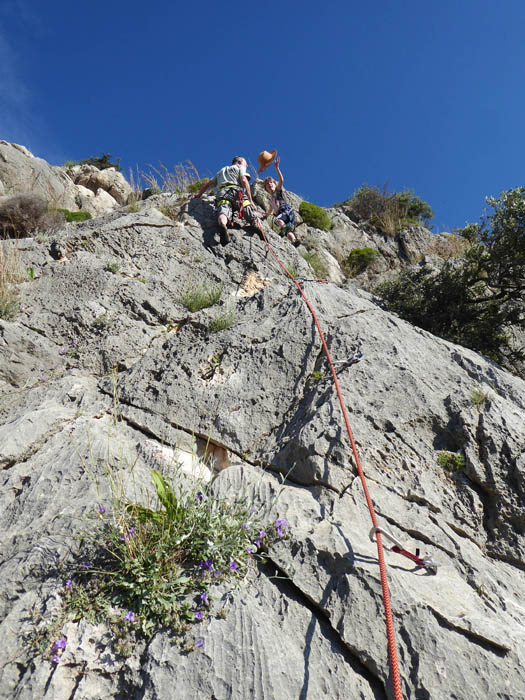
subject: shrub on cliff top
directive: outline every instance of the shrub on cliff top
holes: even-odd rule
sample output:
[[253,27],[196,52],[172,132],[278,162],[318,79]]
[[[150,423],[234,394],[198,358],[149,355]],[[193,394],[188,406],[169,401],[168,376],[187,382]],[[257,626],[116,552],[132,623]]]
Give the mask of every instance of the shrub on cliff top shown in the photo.
[[321,207],[309,202],[304,201],[300,204],[299,213],[305,223],[308,225],[322,230],[329,231],[331,227],[331,223],[329,218],[325,211]]
[[118,171],[121,172],[120,158],[116,158],[116,162],[111,162],[112,154],[108,153],[101,153],[101,155],[78,161],[72,161],[74,160],[67,161],[62,165],[65,167],[71,167],[75,165],[83,165],[85,164],[94,166],[101,170],[113,167]]
[[368,221],[382,232],[392,236],[408,224],[420,224],[428,226],[433,216],[433,211],[429,205],[409,190],[398,192],[388,193],[386,186],[381,189],[376,186],[362,185],[344,204],[358,219]]

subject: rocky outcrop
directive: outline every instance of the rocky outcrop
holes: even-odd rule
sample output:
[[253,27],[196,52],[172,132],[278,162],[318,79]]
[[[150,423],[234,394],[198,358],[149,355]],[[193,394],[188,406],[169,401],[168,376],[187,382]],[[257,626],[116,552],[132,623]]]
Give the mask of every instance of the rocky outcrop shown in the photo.
[[105,192],[113,198],[120,205],[125,205],[133,191],[131,187],[122,174],[112,167],[101,170],[94,166],[85,164],[83,165],[77,165],[67,169],[67,173],[71,178],[75,184],[80,185],[90,190],[96,195],[100,190]]
[[99,216],[114,210],[127,202],[132,189],[123,176],[113,168],[102,170],[90,165],[80,165],[69,168],[49,165],[45,160],[36,157],[24,147],[4,141],[0,141],[0,195],[29,194],[43,198],[51,207],[68,209],[72,211],[87,211],[94,216]]

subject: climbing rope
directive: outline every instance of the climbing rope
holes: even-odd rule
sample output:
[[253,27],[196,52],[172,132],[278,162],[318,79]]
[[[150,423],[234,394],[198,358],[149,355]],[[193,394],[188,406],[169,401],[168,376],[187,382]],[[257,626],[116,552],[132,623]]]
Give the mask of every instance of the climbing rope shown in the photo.
[[402,694],[394,627],[382,540],[382,531],[379,527],[372,501],[358,454],[333,362],[315,312],[305,294],[299,281],[295,279],[281,262],[271,247],[259,221],[258,229],[269,251],[277,263],[293,282],[308,308],[313,318],[318,333],[330,368],[351,446],[353,455],[368,507],[373,525],[378,554],[378,558],[385,615],[388,644],[388,652],[394,696],[394,700],[402,700]]

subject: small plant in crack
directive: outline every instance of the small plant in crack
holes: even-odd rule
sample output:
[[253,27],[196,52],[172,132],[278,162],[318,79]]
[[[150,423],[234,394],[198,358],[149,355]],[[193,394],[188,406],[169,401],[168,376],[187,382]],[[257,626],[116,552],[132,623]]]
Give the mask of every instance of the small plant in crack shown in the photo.
[[107,313],[103,313],[95,318],[93,322],[93,327],[99,329],[103,329],[110,326],[113,322],[113,320]]
[[113,274],[118,274],[120,267],[119,263],[115,261],[111,262],[107,261],[104,267],[104,270],[109,272]]
[[325,376],[325,373],[321,371],[314,371],[308,376],[308,381],[317,382],[321,381]]
[[488,391],[485,391],[480,387],[471,390],[470,398],[472,405],[476,408],[478,412],[482,412],[481,411],[484,405],[488,398]]
[[232,327],[234,322],[234,314],[233,310],[228,310],[223,312],[218,312],[212,320],[210,321],[209,328],[211,332],[218,332],[222,330],[226,330]]
[[444,450],[439,453],[437,460],[439,466],[449,472],[455,472],[464,470],[466,464],[465,457],[458,453],[455,453]]

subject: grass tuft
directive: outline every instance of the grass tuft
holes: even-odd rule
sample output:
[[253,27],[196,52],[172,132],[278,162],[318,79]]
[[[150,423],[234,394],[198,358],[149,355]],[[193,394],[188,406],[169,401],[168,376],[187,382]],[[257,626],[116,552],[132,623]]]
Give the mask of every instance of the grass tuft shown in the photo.
[[220,299],[222,294],[222,285],[210,287],[204,285],[196,287],[192,287],[184,292],[179,299],[179,302],[189,311],[193,313],[204,308],[210,307],[217,303]]
[[16,246],[8,245],[3,246],[0,240],[0,318],[4,320],[12,320],[16,315],[19,309],[19,295],[14,285],[22,280],[23,278],[20,272],[18,252]]
[[234,318],[234,314],[233,310],[229,310],[222,312],[218,312],[215,316],[211,321],[209,325],[209,329],[213,332],[217,332],[231,328],[233,326]]

